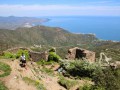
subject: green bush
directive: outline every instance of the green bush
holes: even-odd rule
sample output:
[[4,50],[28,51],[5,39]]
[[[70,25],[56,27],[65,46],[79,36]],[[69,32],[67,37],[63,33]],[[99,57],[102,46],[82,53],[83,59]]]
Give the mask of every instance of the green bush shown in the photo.
[[49,75],[54,75],[54,71],[51,69],[50,69],[43,67],[41,70],[41,72],[43,72]]
[[79,87],[77,90],[106,90],[102,87],[100,87],[93,85],[85,84],[85,85]]
[[0,77],[4,77],[10,75],[11,71],[11,70],[10,66],[4,63],[0,62],[0,70],[1,70],[5,73],[1,74],[0,73]]
[[91,86],[90,90],[107,90],[103,87],[99,87],[101,86],[92,85],[94,86]]
[[20,58],[20,57],[22,54],[22,52],[25,56],[27,61],[28,59],[29,61],[29,57],[30,58],[28,50],[24,50],[20,49],[17,51],[16,58]]
[[68,73],[73,76],[76,77],[90,77],[91,78],[93,74],[95,69],[96,69],[97,65],[93,63],[92,64],[88,62],[81,60],[83,61],[79,60],[78,61],[70,62],[70,65],[66,67],[65,65],[65,68],[67,72]]
[[55,50],[56,49],[52,48],[48,51],[51,52],[55,52]]
[[0,80],[0,90],[8,90],[8,89]]
[[58,55],[54,52],[49,52],[48,61],[53,61],[57,62],[61,59],[59,55]]
[[85,85],[81,87],[80,86],[78,90],[91,90],[91,85],[89,85],[85,84]]
[[11,58],[15,58],[15,54],[9,52],[5,52],[4,54],[4,58],[8,58],[6,59]]
[[37,81],[31,79],[27,77],[23,77],[23,79],[28,85],[32,85],[37,86],[35,87],[39,90],[46,90],[46,87],[45,89],[44,85]]
[[94,88],[98,87],[97,88],[99,87],[100,89],[100,87],[103,88],[99,90],[120,90],[120,72],[119,74],[120,69],[114,70],[109,67],[110,68],[108,68],[101,70],[96,70],[93,77],[93,82],[94,80],[95,84]]
[[60,85],[64,87],[68,90],[69,90],[75,86],[75,84],[76,86],[78,82],[74,80],[69,80],[63,77],[60,77],[59,81],[58,82]]
[[38,65],[42,65],[42,66],[46,65],[50,65],[54,63],[55,62],[51,61],[48,62],[44,60],[40,60],[36,62]]
[[29,60],[30,56],[29,58],[29,52],[26,50],[19,49],[16,54],[9,52],[5,52],[3,57],[8,59],[9,58],[17,58],[15,59],[21,58],[19,57],[23,54],[22,53],[26,56],[26,60]]

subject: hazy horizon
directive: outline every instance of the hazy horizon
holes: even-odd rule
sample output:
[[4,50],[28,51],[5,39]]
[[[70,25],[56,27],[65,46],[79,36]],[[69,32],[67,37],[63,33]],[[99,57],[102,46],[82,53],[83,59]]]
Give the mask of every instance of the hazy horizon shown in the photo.
[[90,0],[70,0],[72,1],[66,0],[57,1],[55,0],[43,0],[45,1],[39,0],[13,0],[15,1],[7,0],[2,0],[4,1],[0,1],[0,15],[3,16],[27,16],[31,17],[46,16],[78,16],[120,16],[120,1],[112,0]]

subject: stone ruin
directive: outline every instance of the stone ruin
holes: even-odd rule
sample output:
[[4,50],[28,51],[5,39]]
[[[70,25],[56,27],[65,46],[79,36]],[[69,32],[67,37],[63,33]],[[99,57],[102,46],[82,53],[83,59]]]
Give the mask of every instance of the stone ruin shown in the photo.
[[[95,52],[94,52],[87,50],[76,47],[74,48],[72,48],[68,50],[68,56],[67,54],[66,59],[71,60],[79,59],[83,59],[84,58],[90,62],[95,62]],[[48,60],[49,52],[48,51],[40,52],[35,52],[30,49],[22,47],[18,47],[16,48],[8,49],[7,51],[15,53],[20,49],[24,50],[28,50],[29,52],[30,57],[33,61],[46,60],[47,61]]]
[[16,52],[20,49],[24,50],[28,50],[30,57],[33,61],[46,60],[47,62],[48,58],[48,54],[49,55],[47,51],[43,52],[35,52],[30,49],[23,47],[19,47],[15,48],[9,49],[3,52],[7,52],[18,53]]
[[87,50],[81,48],[75,47],[76,48],[72,48],[68,50],[68,55],[67,53],[66,59],[70,60],[81,59],[85,59],[89,61],[90,62],[95,62],[95,52]]
[[36,62],[37,61],[42,60],[46,60],[47,62],[48,58],[48,54],[49,55],[47,51],[43,52],[37,52],[31,51],[33,52],[29,52],[31,59]]

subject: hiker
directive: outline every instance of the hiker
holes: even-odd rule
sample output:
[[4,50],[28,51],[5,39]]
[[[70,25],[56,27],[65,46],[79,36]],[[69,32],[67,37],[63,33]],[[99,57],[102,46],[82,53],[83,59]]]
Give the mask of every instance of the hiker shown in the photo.
[[21,66],[24,67],[26,67],[26,62],[25,55],[22,53],[21,57],[19,58],[21,58],[20,61],[21,62],[22,62]]

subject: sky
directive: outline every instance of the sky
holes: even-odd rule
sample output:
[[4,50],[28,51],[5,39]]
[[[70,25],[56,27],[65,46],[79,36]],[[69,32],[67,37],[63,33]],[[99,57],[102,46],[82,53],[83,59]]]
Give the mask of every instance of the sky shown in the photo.
[[31,17],[35,16],[39,17],[37,16],[120,16],[120,0],[0,0],[0,16],[31,16]]

